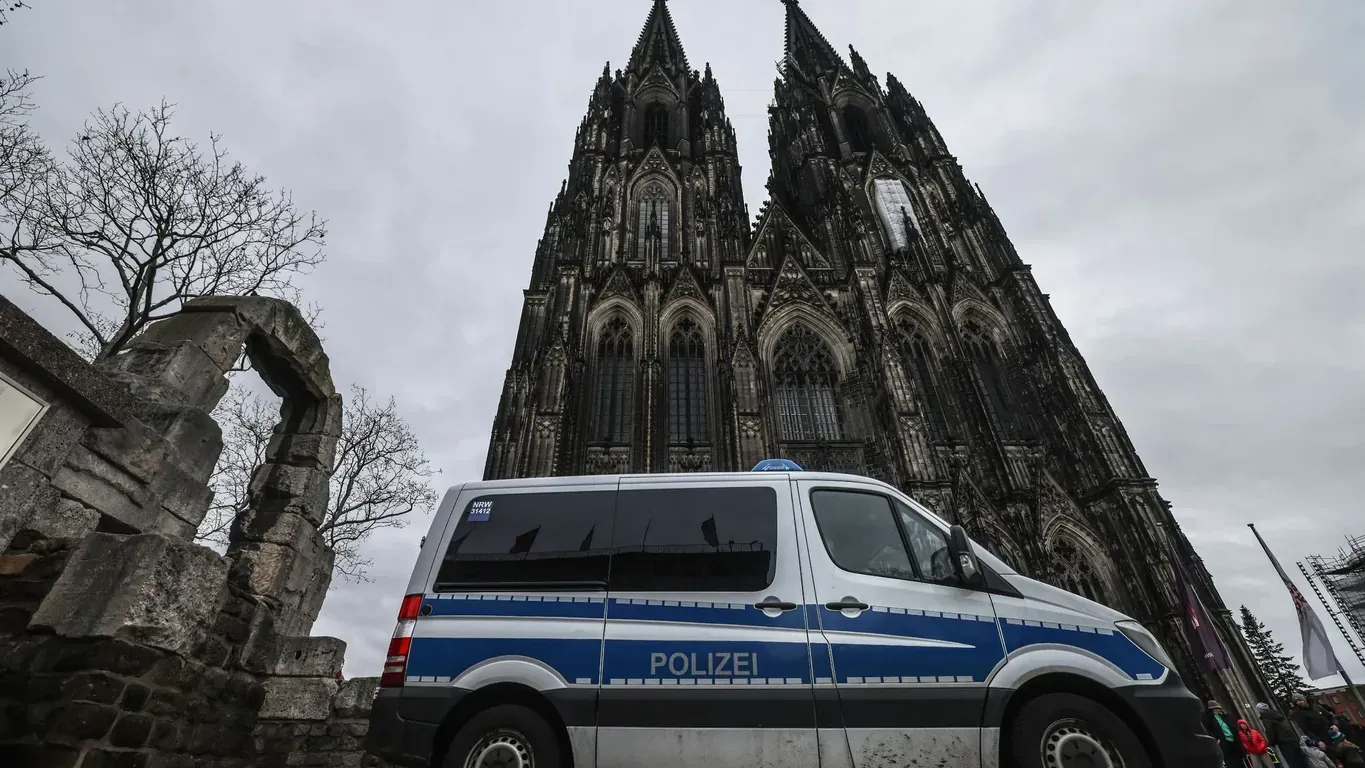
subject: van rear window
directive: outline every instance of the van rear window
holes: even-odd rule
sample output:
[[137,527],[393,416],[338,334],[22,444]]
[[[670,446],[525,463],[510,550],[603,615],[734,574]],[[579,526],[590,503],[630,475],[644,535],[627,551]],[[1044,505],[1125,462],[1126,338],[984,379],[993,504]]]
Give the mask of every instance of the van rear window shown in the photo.
[[583,491],[577,492],[492,494],[472,499],[462,512],[438,571],[434,587],[438,591],[481,588],[516,587],[551,589],[605,589],[608,577],[615,497],[615,491]]

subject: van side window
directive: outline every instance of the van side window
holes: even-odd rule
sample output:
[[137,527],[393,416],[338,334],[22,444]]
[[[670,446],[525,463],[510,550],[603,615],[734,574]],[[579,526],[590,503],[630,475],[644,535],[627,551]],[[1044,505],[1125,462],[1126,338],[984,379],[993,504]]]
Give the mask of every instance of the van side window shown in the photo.
[[949,552],[947,536],[940,529],[925,521],[921,515],[897,499],[893,501],[909,546],[911,557],[922,580],[944,584],[955,583],[957,579]]
[[623,490],[619,494],[611,573],[611,590],[633,592],[663,591],[682,592],[757,592],[771,585],[775,574],[777,537],[777,501],[774,489],[760,487]]
[[492,494],[475,498],[464,508],[441,563],[435,582],[436,591],[478,588],[532,587],[546,589],[605,589],[609,568],[615,491],[581,491],[577,492]]
[[947,552],[946,538],[910,508],[881,494],[857,491],[817,490],[810,493],[814,514],[827,552],[838,567],[846,571],[882,577],[949,584],[955,577]]

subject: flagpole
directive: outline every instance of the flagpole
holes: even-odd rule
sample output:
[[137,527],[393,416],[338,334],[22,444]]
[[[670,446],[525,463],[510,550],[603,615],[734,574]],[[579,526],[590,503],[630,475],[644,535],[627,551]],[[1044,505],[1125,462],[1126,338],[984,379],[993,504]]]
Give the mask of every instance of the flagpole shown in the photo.
[[[1331,656],[1338,675],[1343,679],[1349,696],[1353,696],[1361,708],[1365,712],[1365,699],[1347,674],[1335,652],[1328,642],[1327,649]],[[1254,523],[1247,523],[1277,572],[1285,583],[1291,590],[1291,597],[1298,594],[1287,574],[1281,567],[1268,546],[1255,527]],[[1304,598],[1304,610],[1311,611],[1307,606]],[[1301,653],[1307,654],[1306,646]],[[1301,613],[1299,621],[1303,622],[1303,617]],[[1325,636],[1325,627],[1321,628]],[[1308,664],[1305,660],[1305,670]],[[1324,635],[1323,640],[1328,640]],[[1305,638],[1309,635],[1305,634]]]

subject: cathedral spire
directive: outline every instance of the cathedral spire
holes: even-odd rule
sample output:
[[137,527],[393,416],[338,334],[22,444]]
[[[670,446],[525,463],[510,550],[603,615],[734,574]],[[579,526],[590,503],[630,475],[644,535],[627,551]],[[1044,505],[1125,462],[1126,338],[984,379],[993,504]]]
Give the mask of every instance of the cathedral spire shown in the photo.
[[781,0],[786,7],[785,60],[787,67],[794,67],[800,75],[813,79],[827,73],[835,72],[847,65],[800,7],[798,0]]
[[655,64],[660,64],[666,69],[675,72],[680,69],[684,72],[690,71],[686,56],[667,6],[666,0],[654,0],[652,7],[628,62],[627,70],[641,75]]

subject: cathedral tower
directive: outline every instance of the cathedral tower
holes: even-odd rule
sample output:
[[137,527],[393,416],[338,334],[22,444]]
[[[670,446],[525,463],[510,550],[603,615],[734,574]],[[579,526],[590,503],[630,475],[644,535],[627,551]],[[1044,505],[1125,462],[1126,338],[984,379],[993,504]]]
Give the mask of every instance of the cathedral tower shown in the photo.
[[[891,75],[884,88],[855,50],[842,58],[794,0],[786,0],[785,54],[770,109],[768,198],[751,230],[742,196],[735,140],[715,79],[691,70],[663,0],[656,0],[625,70],[601,75],[577,135],[568,178],[553,206],[535,258],[512,363],[496,418],[485,477],[748,469],[764,457],[788,457],[807,469],[860,473],[892,483],[969,532],[1024,573],[1098,600],[1143,620],[1183,660],[1190,685],[1234,702],[1243,713],[1265,693],[1232,619],[1088,368],[979,189],[969,182],[921,104]],[[1239,668],[1209,678],[1197,670],[1183,633],[1184,603],[1172,565],[1182,560]]]
[[495,423],[485,474],[488,478],[595,473],[705,470],[731,467],[737,459],[728,448],[729,383],[718,348],[723,265],[742,263],[750,238],[734,132],[709,65],[703,74],[691,68],[664,0],[655,0],[625,70],[603,69],[576,137],[568,177],[549,212],[545,233],[537,248],[513,357]]

